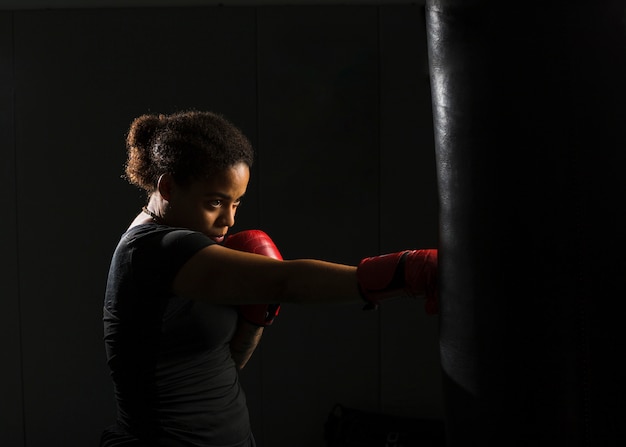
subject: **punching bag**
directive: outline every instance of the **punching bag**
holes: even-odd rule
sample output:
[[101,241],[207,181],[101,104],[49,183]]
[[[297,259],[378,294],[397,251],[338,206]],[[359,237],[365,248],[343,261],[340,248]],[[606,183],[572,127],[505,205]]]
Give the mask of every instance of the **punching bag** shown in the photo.
[[444,382],[446,433],[448,446],[626,446],[626,368],[622,359],[626,346],[626,218],[626,4],[623,0],[514,2],[470,0],[427,0],[426,11],[440,201],[441,354]]

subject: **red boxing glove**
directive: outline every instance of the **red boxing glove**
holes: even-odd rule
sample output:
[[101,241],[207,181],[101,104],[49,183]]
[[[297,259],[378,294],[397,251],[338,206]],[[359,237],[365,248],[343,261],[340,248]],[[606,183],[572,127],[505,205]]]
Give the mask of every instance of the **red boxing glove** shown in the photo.
[[425,307],[426,312],[432,315],[438,313],[437,257],[438,253],[436,249],[426,249],[422,250],[411,250],[373,257],[363,259],[357,267],[357,277],[361,294],[368,303],[367,309],[376,309],[382,300],[395,297],[416,297],[421,296],[426,298]]
[[[279,260],[283,259],[278,249],[268,235],[264,232],[260,230],[247,230],[228,236],[224,244],[225,247],[237,250],[268,256]],[[280,304],[251,304],[238,306],[241,317],[253,324],[265,327],[271,325],[274,319],[278,314],[280,310]]]

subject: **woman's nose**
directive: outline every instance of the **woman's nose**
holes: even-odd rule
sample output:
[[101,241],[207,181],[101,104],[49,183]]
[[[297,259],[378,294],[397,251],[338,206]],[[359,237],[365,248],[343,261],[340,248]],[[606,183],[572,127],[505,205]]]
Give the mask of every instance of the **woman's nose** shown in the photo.
[[219,225],[231,227],[235,224],[235,219],[236,207],[225,207],[220,215]]

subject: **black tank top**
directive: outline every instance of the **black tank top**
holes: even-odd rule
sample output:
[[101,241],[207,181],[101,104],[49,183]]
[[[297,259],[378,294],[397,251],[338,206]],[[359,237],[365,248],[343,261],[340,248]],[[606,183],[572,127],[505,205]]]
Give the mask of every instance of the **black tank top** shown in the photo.
[[236,327],[238,313],[234,307],[208,304],[175,296],[170,292],[173,279],[183,264],[198,251],[214,242],[201,233],[154,224],[144,224],[132,228],[123,235],[114,253],[109,273],[104,304],[104,339],[108,363],[113,381],[118,411],[118,423],[125,437],[130,435],[148,445],[161,446],[243,446],[250,437],[250,428],[244,393],[239,384],[237,371],[230,355],[229,344]]

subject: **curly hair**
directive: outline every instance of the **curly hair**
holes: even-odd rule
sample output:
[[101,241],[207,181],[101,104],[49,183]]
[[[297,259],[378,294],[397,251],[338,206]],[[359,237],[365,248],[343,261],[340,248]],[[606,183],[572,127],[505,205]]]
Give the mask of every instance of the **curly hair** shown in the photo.
[[216,173],[241,162],[251,167],[253,162],[253,151],[251,143],[241,131],[222,116],[212,112],[190,111],[183,111],[167,115],[143,115],[133,120],[126,138],[127,160],[125,167],[125,177],[130,183],[143,189],[150,193],[156,189],[159,177],[165,173],[170,173],[179,185],[188,185],[194,181],[209,177]]

